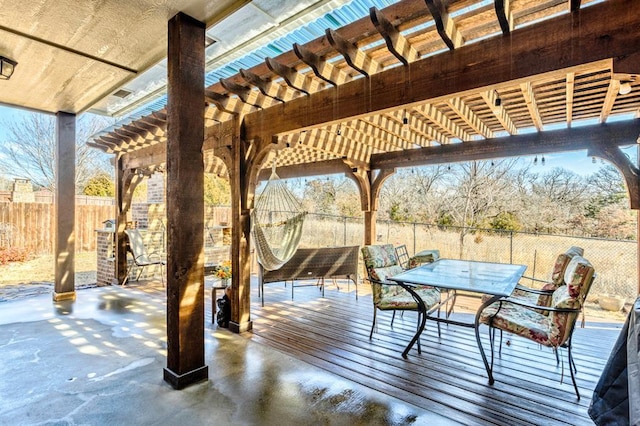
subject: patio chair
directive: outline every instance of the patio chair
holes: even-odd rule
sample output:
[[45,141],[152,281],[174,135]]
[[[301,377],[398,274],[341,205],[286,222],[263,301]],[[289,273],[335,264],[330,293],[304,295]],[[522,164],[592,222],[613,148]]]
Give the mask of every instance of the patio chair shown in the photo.
[[406,245],[400,245],[395,248],[395,251],[398,262],[403,269],[409,269],[410,259]]
[[[503,330],[513,334],[533,341],[553,349],[556,357],[556,363],[560,365],[559,348],[567,348],[569,367],[574,388],[578,399],[580,398],[574,372],[576,368],[571,351],[571,340],[577,318],[582,310],[588,293],[595,278],[595,271],[590,262],[581,256],[574,256],[567,267],[564,276],[564,284],[557,288],[552,294],[550,306],[534,305],[512,298],[502,299],[484,308],[479,314],[477,326],[484,324],[489,325],[489,336],[491,351],[490,372],[493,368],[495,330],[500,330],[500,354]],[[562,367],[561,384],[564,373],[564,362]],[[479,349],[485,353],[481,344]]]
[[[373,313],[373,320],[370,335],[371,340],[376,324],[377,310],[386,311],[393,311],[391,325],[392,327],[396,311],[418,311],[418,327],[420,323],[421,315],[416,296],[398,284],[387,280],[391,276],[401,273],[403,269],[400,265],[392,244],[364,246],[361,249],[370,284],[371,282],[374,308]],[[433,310],[436,306],[439,310],[440,298],[440,290],[430,287],[416,287],[411,289],[424,302],[426,311]],[[418,342],[418,351],[421,351],[419,340]]]
[[161,276],[163,287],[164,285],[164,273],[163,268],[166,264],[165,260],[161,258],[160,254],[155,252],[149,254],[146,249],[142,236],[138,229],[127,229],[125,232],[128,238],[128,247],[133,259],[133,261],[127,272],[127,273],[122,285],[125,285],[134,266],[140,267],[136,280],[137,282],[145,267],[155,265],[159,265],[161,269]]
[[523,279],[543,283],[542,287],[538,289],[533,288],[519,284],[514,291],[511,297],[520,301],[534,305],[550,306],[551,302],[551,297],[554,291],[560,286],[565,284],[564,278],[567,267],[574,256],[583,256],[584,250],[580,247],[572,246],[565,252],[558,255],[554,264],[550,280],[543,280],[523,275]]

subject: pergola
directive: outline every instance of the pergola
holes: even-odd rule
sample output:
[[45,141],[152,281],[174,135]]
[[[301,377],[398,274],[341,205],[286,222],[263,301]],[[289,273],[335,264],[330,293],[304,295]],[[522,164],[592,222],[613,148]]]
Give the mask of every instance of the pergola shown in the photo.
[[[640,133],[640,83],[640,3],[628,0],[586,1],[541,1],[403,0],[381,10],[370,8],[369,16],[337,29],[327,29],[324,36],[304,44],[296,44],[288,51],[204,88],[204,23],[181,12],[169,21],[168,78],[168,102],[166,108],[124,121],[94,138],[89,144],[115,156],[117,173],[118,242],[116,259],[118,279],[124,279],[127,263],[123,236],[125,219],[134,188],[143,175],[162,167],[167,173],[168,264],[167,289],[168,363],[164,378],[178,389],[208,376],[204,361],[203,172],[227,173],[232,187],[232,229],[233,305],[231,329],[236,332],[250,331],[250,217],[256,185],[275,160],[282,178],[343,172],[356,182],[365,219],[365,245],[374,241],[378,194],[383,181],[401,167],[588,149],[589,155],[609,160],[624,174],[633,209],[640,209],[639,170],[618,147],[636,144]],[[609,117],[626,118],[612,123]]]

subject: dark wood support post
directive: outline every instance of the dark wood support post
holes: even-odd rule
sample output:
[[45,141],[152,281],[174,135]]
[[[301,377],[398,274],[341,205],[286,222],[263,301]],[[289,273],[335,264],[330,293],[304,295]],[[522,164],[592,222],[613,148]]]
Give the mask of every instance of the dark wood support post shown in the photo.
[[204,42],[205,24],[179,12],[168,23],[167,183],[167,254],[167,366],[164,370],[164,380],[176,389],[181,389],[191,384],[208,379],[208,368],[205,364],[204,348],[204,161],[202,152],[204,137]]
[[128,180],[123,169],[122,158],[116,157],[115,171],[116,177],[115,186],[116,212],[117,216],[116,220],[115,241],[115,277],[114,284],[123,284],[126,277],[127,268],[126,251],[126,242],[124,232],[126,228],[125,196],[127,192]]
[[250,236],[251,226],[250,211],[247,205],[248,201],[250,175],[245,157],[246,151],[246,143],[244,139],[240,120],[238,116],[234,117],[235,129],[232,140],[229,172],[232,195],[231,193],[232,238],[231,245],[232,268],[234,272],[232,276],[232,313],[229,330],[236,333],[240,333],[252,330],[252,323],[250,317],[250,268],[251,264],[250,243]]
[[56,115],[56,183],[55,200],[56,222],[55,257],[55,281],[53,297],[53,301],[70,300],[75,300],[76,296],[75,289],[75,178],[76,115],[58,111]]

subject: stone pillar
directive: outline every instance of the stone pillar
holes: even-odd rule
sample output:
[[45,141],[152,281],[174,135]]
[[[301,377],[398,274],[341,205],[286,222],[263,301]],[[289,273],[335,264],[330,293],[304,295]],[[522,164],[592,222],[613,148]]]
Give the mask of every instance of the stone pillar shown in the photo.
[[53,297],[53,301],[68,300],[75,300],[75,235],[74,231],[75,221],[75,132],[76,118],[74,114],[60,112],[56,113],[56,184],[55,197],[56,227],[55,250],[55,281]]
[[205,364],[204,353],[204,253],[203,249],[204,211],[204,160],[202,151],[204,139],[204,68],[205,64],[204,45],[205,24],[179,12],[168,23],[168,34],[167,179],[167,366],[164,370],[164,380],[177,389],[181,389],[193,383],[208,379],[208,368]]

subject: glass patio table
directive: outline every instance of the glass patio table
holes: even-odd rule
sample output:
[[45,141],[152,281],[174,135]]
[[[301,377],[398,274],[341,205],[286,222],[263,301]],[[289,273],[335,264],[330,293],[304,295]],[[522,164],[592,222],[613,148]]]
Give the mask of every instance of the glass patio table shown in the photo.
[[[418,303],[418,307],[421,315],[421,321],[416,333],[407,346],[402,355],[406,359],[409,351],[418,340],[424,329],[427,318],[437,321],[467,327],[474,328],[477,342],[489,379],[489,384],[493,384],[493,377],[486,356],[481,348],[481,343],[479,331],[479,318],[483,309],[500,298],[510,296],[526,269],[525,265],[506,264],[502,263],[447,259],[439,259],[432,263],[424,264],[388,278],[396,282],[412,294]],[[458,290],[491,295],[478,309],[473,323],[457,321],[450,319],[448,314],[443,318],[431,314],[427,311],[426,306],[412,287],[427,285],[446,290],[452,290],[455,304],[455,292]],[[449,297],[445,301],[441,301],[439,307],[451,298]]]

